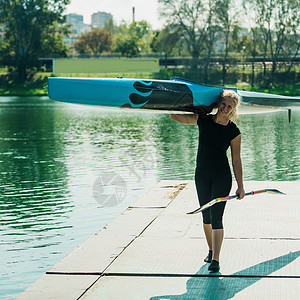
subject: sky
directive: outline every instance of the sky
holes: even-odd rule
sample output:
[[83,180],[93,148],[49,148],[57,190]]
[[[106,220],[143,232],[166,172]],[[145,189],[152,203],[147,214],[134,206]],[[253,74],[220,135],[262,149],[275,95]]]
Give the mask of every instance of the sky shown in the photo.
[[83,15],[85,24],[91,24],[91,15],[96,12],[101,11],[107,12],[112,14],[115,22],[119,25],[123,18],[127,22],[132,22],[132,7],[135,7],[135,21],[146,20],[151,24],[153,29],[159,29],[163,27],[163,20],[159,20],[158,5],[158,0],[145,0],[147,1],[139,0],[71,0],[71,3],[67,7],[66,14],[73,13]]

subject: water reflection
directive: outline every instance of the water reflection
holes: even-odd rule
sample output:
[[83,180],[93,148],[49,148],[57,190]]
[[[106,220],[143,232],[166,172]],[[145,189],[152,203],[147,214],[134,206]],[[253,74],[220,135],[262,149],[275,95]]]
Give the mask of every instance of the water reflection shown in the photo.
[[[244,176],[245,180],[299,180],[300,176],[300,114],[300,110],[295,110],[293,113],[292,123],[288,122],[286,111],[267,114],[241,115],[238,121],[238,125],[242,133],[242,157],[244,169]],[[169,176],[181,179],[192,179],[194,173],[195,157],[197,149],[197,127],[179,124],[169,119],[166,115],[159,120],[157,135],[157,151],[160,153],[159,170],[162,177]]]
[[245,179],[252,180],[299,180],[300,176],[300,146],[299,148],[300,134],[299,128],[300,124],[300,110],[293,111],[294,116],[291,123],[288,122],[285,112],[279,112],[271,114],[248,115],[240,117],[239,126],[241,127],[243,135],[242,153],[242,157],[245,170]]
[[[0,98],[0,105],[0,234],[0,253],[4,263],[1,269],[0,295],[3,299],[12,297],[23,290],[57,261],[87,237],[97,231],[122,211],[134,200],[157,182],[164,179],[193,179],[198,138],[197,127],[182,125],[170,119],[169,115],[104,109],[56,103],[43,98]],[[238,123],[243,135],[242,153],[245,180],[300,180],[300,146],[300,111],[293,111],[292,122],[288,123],[286,112],[258,115],[242,115]],[[93,197],[93,185],[100,173],[113,172],[118,174],[126,181],[127,193],[125,200],[117,207],[109,208],[101,207]]]

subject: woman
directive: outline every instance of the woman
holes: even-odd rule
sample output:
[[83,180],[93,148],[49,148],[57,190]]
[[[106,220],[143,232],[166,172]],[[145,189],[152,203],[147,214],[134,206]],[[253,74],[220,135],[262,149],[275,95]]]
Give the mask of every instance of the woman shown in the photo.
[[[242,165],[240,156],[241,142],[241,134],[238,128],[234,122],[237,118],[237,108],[240,102],[240,96],[235,92],[231,90],[223,90],[218,99],[218,109],[216,115],[208,115],[202,116],[197,114],[189,115],[172,114],[171,118],[176,121],[186,124],[199,126],[199,141],[197,157],[197,165],[195,175],[195,181],[199,202],[201,206],[218,197],[224,197],[229,195],[232,184],[232,178],[226,152],[230,145],[231,151],[232,164],[238,187],[235,194],[239,195],[238,199],[242,199],[245,195],[242,176]],[[208,269],[215,272],[219,271],[219,256],[224,234],[223,225],[222,220],[226,202],[220,202],[202,212],[203,218],[203,227],[209,249],[209,253],[204,261],[210,263]]]

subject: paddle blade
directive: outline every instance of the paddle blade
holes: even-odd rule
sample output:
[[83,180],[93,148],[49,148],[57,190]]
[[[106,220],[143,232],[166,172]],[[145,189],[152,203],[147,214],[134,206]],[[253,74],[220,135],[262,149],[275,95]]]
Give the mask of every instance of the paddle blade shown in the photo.
[[211,203],[209,203],[193,211],[189,212],[186,213],[189,214],[194,214],[199,213],[211,206],[212,205],[207,205],[209,204]]
[[199,208],[193,211],[185,213],[187,214],[195,214],[201,212],[201,208]]
[[273,194],[279,194],[286,195],[286,193],[284,193],[276,189],[266,189],[265,192]]
[[214,199],[208,203],[193,211],[186,213],[187,214],[194,214],[199,213],[213,205],[218,202],[220,202],[218,201],[222,198],[216,198],[218,199]]

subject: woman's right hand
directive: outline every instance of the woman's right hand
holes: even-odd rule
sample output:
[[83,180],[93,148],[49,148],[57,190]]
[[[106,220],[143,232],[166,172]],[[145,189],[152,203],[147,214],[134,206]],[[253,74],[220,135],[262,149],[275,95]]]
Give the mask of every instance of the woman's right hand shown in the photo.
[[236,195],[238,195],[238,198],[236,199],[240,200],[244,198],[245,197],[245,193],[244,188],[238,188],[236,191]]
[[208,106],[204,105],[202,105],[193,107],[192,111],[197,114],[201,117],[203,117],[211,113],[216,104],[217,103],[214,103]]

